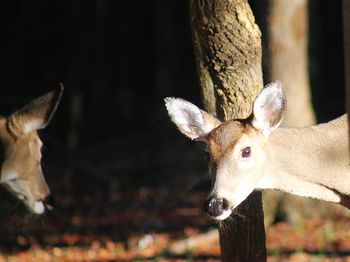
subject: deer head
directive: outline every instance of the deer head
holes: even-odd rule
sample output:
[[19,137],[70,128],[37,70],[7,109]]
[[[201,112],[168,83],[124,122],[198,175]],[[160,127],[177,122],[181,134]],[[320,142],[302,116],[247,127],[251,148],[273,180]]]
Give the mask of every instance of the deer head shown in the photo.
[[38,135],[37,130],[45,128],[49,123],[53,116],[59,103],[63,90],[63,86],[60,87],[34,100],[20,109],[14,112],[10,116],[0,118],[0,135],[3,151],[3,162],[1,168],[0,183],[14,196],[23,202],[30,211],[37,214],[41,214],[51,206],[46,202],[50,194],[50,190],[44,178],[41,166],[41,152],[42,142]]
[[241,202],[247,198],[250,193],[262,183],[262,177],[264,166],[266,162],[264,148],[268,141],[270,135],[280,124],[282,120],[286,105],[286,101],[280,83],[276,82],[268,85],[259,93],[254,102],[251,116],[246,119],[238,119],[222,122],[189,102],[176,98],[166,98],[165,101],[168,112],[171,119],[182,133],[189,138],[205,142],[207,150],[215,167],[211,175],[212,183],[212,188],[205,206],[208,213],[213,217],[219,220],[227,218],[231,213]]

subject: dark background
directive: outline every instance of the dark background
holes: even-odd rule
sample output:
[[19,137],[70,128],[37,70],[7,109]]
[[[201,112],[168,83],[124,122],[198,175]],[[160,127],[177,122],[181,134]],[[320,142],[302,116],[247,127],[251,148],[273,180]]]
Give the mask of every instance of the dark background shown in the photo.
[[[40,132],[45,145],[43,163],[45,175],[59,206],[59,218],[66,222],[64,230],[70,230],[70,218],[75,214],[83,217],[89,214],[106,215],[105,209],[125,210],[131,208],[138,208],[137,199],[127,200],[121,198],[115,203],[111,194],[135,191],[144,187],[162,191],[165,197],[171,198],[172,189],[188,192],[194,184],[207,176],[204,156],[195,144],[181,137],[167,117],[163,101],[166,96],[182,97],[200,106],[201,102],[192,47],[190,21],[188,11],[188,1],[181,0],[127,1],[103,0],[46,1],[42,0],[32,1],[13,0],[0,2],[1,35],[0,46],[0,112],[5,115],[20,107],[34,98],[54,89],[61,81],[65,87],[63,98],[57,112],[47,130]],[[341,8],[340,1],[320,1],[314,0],[309,2],[310,38],[309,42],[310,74],[314,107],[319,121],[329,120],[344,112],[344,83]],[[9,225],[0,234],[12,234],[13,238],[2,239],[0,244],[13,243],[18,230],[23,234],[33,234],[37,228],[28,231],[25,226],[14,229],[18,221],[5,214],[1,219]],[[268,14],[266,1],[250,1],[261,31],[266,35],[265,21]],[[16,201],[1,189],[2,206],[0,211],[7,214]],[[150,224],[142,227],[135,226],[136,231],[162,226]],[[115,222],[115,228],[126,226]],[[266,48],[267,40],[263,35],[263,42]],[[265,51],[263,65],[267,64]],[[175,200],[174,205],[182,205]],[[58,220],[54,217],[48,221]]]
[[[53,2],[41,1],[7,1],[1,4],[2,33],[1,64],[1,82],[2,98],[0,102],[1,113],[7,114],[34,98],[56,87],[61,82],[65,85],[65,90],[61,105],[47,131],[42,134],[47,148],[46,157],[59,158],[68,156],[71,161],[95,147],[101,148],[98,158],[112,158],[119,162],[126,162],[134,167],[139,167],[140,161],[145,165],[137,171],[142,174],[142,181],[147,182],[144,173],[152,173],[152,169],[159,169],[163,159],[175,145],[174,139],[180,140],[167,118],[163,98],[167,96],[183,97],[200,105],[200,100],[191,41],[187,1],[104,1],[57,1]],[[168,167],[164,167],[157,176],[161,179]],[[173,152],[173,158],[179,157]]]

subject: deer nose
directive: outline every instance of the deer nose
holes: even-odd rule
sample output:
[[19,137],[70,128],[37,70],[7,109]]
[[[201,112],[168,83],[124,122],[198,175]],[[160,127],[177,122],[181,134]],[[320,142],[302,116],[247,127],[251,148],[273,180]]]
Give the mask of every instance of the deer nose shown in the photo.
[[223,198],[219,198],[211,197],[212,198],[208,198],[205,204],[205,209],[206,211],[210,216],[217,217],[223,214],[224,211],[228,209],[228,202],[227,200]]

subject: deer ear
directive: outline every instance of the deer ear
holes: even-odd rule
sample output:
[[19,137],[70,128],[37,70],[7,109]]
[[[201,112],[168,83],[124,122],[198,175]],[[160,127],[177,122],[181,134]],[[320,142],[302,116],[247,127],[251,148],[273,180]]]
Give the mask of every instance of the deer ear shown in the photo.
[[220,125],[220,121],[191,103],[185,100],[178,98],[171,98],[167,97],[169,98],[165,98],[165,103],[167,110],[172,122],[176,125],[183,134],[192,139],[200,139],[205,136],[209,133],[215,128]]
[[18,137],[22,135],[27,134],[35,130],[42,129],[46,127],[49,123],[53,116],[56,110],[59,103],[64,89],[61,83],[60,86],[56,89],[32,101],[20,109],[11,114],[8,118],[8,127],[11,132]]
[[282,121],[286,107],[286,100],[282,90],[281,83],[279,81],[268,84],[264,87],[255,100],[253,108],[253,119],[252,124],[256,129],[260,130],[263,134],[268,136],[270,133],[272,131],[278,127]]

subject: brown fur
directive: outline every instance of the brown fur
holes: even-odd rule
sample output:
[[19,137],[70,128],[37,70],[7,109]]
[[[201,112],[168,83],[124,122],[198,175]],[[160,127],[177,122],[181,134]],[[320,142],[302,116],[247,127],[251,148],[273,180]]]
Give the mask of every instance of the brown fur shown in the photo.
[[207,138],[207,142],[210,150],[211,155],[213,160],[216,161],[221,158],[230,147],[232,147],[241,136],[244,131],[244,124],[237,120],[232,120],[224,122],[210,133]]
[[22,201],[32,212],[39,213],[43,212],[43,206],[42,201],[50,194],[50,190],[44,178],[41,166],[41,150],[42,143],[38,135],[37,130],[45,127],[51,119],[56,109],[62,94],[63,86],[36,99],[22,108],[13,113],[8,118],[0,116],[0,137],[2,153],[3,157],[1,167],[0,181],[7,190]]

